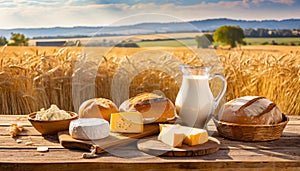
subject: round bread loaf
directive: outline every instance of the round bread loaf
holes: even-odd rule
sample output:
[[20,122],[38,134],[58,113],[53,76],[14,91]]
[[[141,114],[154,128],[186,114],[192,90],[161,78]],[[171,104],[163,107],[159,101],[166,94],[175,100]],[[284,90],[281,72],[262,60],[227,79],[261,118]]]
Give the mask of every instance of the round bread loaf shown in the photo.
[[176,111],[175,106],[172,102],[172,101],[165,97],[152,93],[142,93],[125,101],[120,105],[119,110],[119,111],[124,112],[130,112],[137,111],[141,113],[143,115],[144,123],[152,123],[165,122],[174,118],[175,117],[175,113]]
[[240,124],[259,125],[268,125],[280,123],[282,120],[282,114],[279,108],[276,104],[269,100],[263,97],[255,96],[245,96],[230,101],[226,103],[225,102],[225,106],[223,114],[219,117],[220,121],[221,121]]
[[90,99],[82,103],[79,109],[79,118],[102,118],[108,121],[109,123],[111,113],[119,112],[117,107],[111,100],[103,98],[92,98],[94,99]]

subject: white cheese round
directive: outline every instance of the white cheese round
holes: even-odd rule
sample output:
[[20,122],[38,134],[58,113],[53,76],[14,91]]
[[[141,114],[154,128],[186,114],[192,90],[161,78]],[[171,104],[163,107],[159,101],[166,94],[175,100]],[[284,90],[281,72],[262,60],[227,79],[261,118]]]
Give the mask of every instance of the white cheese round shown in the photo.
[[110,130],[109,124],[106,120],[99,118],[79,118],[79,119],[71,121],[70,124],[69,129],[69,133],[72,137],[76,139],[89,140],[93,140],[102,139],[109,136]]

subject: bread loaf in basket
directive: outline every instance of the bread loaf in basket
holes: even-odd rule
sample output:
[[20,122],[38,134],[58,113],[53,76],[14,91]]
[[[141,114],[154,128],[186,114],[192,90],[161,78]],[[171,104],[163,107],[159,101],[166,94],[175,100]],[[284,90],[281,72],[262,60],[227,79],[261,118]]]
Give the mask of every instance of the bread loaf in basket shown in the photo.
[[264,97],[256,96],[245,96],[230,101],[225,104],[224,108],[224,112],[217,116],[214,120],[216,126],[219,134],[224,137],[235,140],[250,141],[267,141],[276,139],[280,138],[284,128],[288,122],[288,118],[281,112],[279,108],[275,103]]

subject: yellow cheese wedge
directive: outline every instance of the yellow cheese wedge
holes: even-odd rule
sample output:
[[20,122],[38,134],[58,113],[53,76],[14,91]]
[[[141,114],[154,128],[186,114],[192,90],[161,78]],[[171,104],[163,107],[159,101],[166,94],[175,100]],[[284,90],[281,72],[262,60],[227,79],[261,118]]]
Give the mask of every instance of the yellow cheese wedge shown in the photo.
[[111,132],[130,133],[142,133],[143,131],[143,117],[141,113],[137,112],[122,112],[118,113],[113,113],[111,114],[110,123],[110,130]]
[[[202,144],[208,141],[208,134],[206,130],[202,129],[189,127],[177,125],[167,124],[160,124],[160,131],[166,131],[171,129],[175,129],[174,130],[169,132],[171,135],[172,133],[173,132],[185,134],[184,135],[183,143],[192,146]],[[159,140],[161,140],[164,138],[162,137],[158,137]],[[164,136],[160,134],[159,136]]]
[[185,135],[181,132],[180,132],[176,126],[176,125],[173,127],[162,127],[160,133],[158,137],[158,141],[159,140],[171,146],[176,147],[181,147],[182,145],[183,139],[184,141]]
[[183,143],[191,146],[202,144],[208,141],[208,134],[206,130],[197,128],[183,127],[182,126],[183,131],[186,137],[185,138]]

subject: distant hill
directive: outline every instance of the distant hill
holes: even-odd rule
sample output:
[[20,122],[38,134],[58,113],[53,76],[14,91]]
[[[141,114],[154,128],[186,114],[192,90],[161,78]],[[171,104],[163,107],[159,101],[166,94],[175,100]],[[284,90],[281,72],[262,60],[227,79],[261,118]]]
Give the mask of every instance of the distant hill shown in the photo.
[[80,37],[84,37],[96,35],[120,35],[141,34],[164,33],[186,32],[201,31],[211,31],[223,25],[237,25],[244,29],[254,28],[255,29],[259,28],[270,29],[300,29],[300,19],[273,20],[264,20],[260,21],[256,20],[235,20],[223,18],[219,19],[211,19],[195,21],[185,22],[158,23],[144,23],[132,25],[123,26],[107,27],[86,27],[82,26],[72,27],[64,27],[42,28],[28,28],[6,29],[0,29],[0,36],[10,37],[10,33],[12,32],[25,34],[28,38],[41,37]]

